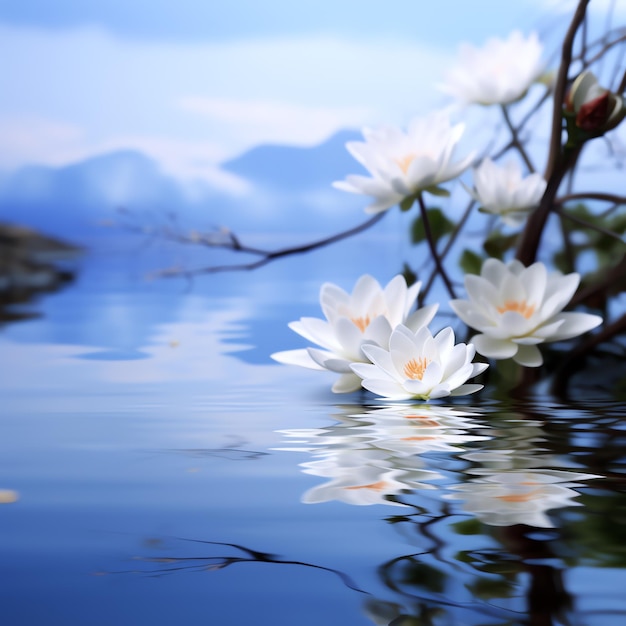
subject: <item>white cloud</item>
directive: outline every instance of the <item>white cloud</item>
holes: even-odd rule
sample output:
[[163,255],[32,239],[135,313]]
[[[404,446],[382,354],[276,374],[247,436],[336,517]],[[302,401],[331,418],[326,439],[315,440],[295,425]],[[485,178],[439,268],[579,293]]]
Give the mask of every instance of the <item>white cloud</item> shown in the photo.
[[232,98],[191,96],[180,99],[180,109],[203,116],[210,124],[228,125],[233,137],[252,144],[263,143],[276,143],[294,145],[317,145],[339,129],[360,127],[373,117],[373,112],[365,107],[350,107],[310,106],[286,102],[263,100],[240,100]]
[[143,136],[137,135],[111,136],[98,141],[88,141],[84,130],[75,125],[41,117],[21,115],[0,118],[0,169],[13,170],[25,164],[36,164],[58,167],[77,162],[98,155],[123,150],[136,150],[155,160],[163,172],[185,182],[200,181],[224,192],[239,195],[247,193],[251,186],[239,177],[220,168],[218,164],[224,154],[223,150],[208,141],[187,141],[164,136]]
[[155,158],[167,172],[186,179],[200,178],[241,192],[241,185],[218,169],[219,163],[263,142],[309,145],[320,142],[340,128],[383,123],[405,123],[413,114],[433,108],[442,100],[432,87],[453,56],[446,51],[424,45],[383,39],[358,41],[320,35],[210,43],[161,43],[121,40],[97,29],[56,31],[0,26],[0,72],[1,168],[32,162],[60,165],[109,149],[136,148]]
[[218,165],[224,153],[219,147],[209,141],[190,141],[177,139],[169,137],[125,135],[110,138],[95,146],[85,147],[85,153],[90,149],[103,153],[125,149],[131,149],[136,150],[154,159],[159,165],[162,171],[186,183],[198,181],[208,184],[211,188],[235,195],[244,195],[251,190],[250,184],[238,176],[224,170]]
[[80,154],[84,140],[84,133],[79,127],[73,124],[49,119],[39,115],[11,115],[0,118],[0,168],[9,169],[23,163],[41,162],[52,165],[58,165],[72,161]]

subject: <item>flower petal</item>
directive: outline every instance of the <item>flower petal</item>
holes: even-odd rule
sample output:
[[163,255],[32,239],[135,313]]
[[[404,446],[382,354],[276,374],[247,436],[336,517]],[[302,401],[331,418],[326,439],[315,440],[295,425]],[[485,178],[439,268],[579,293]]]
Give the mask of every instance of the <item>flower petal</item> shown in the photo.
[[361,380],[355,373],[351,373],[347,374],[343,374],[336,380],[331,389],[335,393],[348,393],[359,390],[361,387]]
[[399,400],[408,399],[412,396],[405,391],[399,383],[386,380],[372,378],[362,380],[361,385],[373,393],[390,399],[394,399]]
[[283,364],[296,365],[316,370],[321,370],[325,369],[313,360],[306,349],[300,349],[296,350],[293,350],[277,352],[270,355],[273,360]]
[[450,395],[455,396],[467,395],[475,393],[483,389],[484,385],[478,384],[465,384],[451,391]]
[[322,368],[339,373],[351,373],[350,362],[344,359],[337,358],[334,354],[313,348],[308,348],[307,351],[310,357]]
[[475,347],[477,352],[487,357],[498,359],[505,359],[513,357],[517,352],[519,348],[518,346],[510,341],[502,339],[497,339],[481,334],[480,334],[473,337],[471,341]]
[[547,341],[557,341],[567,339],[586,333],[601,324],[603,320],[600,316],[579,312],[565,312],[558,315],[556,319],[562,323],[551,336],[544,339]]
[[543,358],[539,350],[536,345],[519,345],[517,353],[513,357],[514,360],[521,365],[528,367],[537,367],[543,364]]

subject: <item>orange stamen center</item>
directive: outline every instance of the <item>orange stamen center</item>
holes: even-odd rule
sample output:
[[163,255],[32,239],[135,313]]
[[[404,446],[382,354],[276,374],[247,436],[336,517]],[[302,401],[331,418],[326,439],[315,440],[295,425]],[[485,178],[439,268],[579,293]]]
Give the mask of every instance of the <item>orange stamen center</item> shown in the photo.
[[379,481],[374,483],[363,485],[349,486],[344,489],[350,490],[354,490],[369,489],[375,491],[383,491],[387,484],[385,481]]
[[351,317],[351,321],[358,327],[361,332],[364,332],[365,330],[369,325],[371,320],[370,319],[369,315],[364,316],[366,317],[352,318]]
[[496,498],[505,502],[512,503],[520,503],[527,502],[533,500],[539,490],[535,490],[525,493],[504,495],[500,496],[496,496]]
[[427,417],[422,415],[406,415],[405,418],[413,420],[419,420],[420,422],[419,426],[428,428],[429,427],[439,427],[442,425],[438,421]]
[[410,166],[416,156],[415,154],[410,154],[401,158],[395,159],[395,161],[403,172],[406,175]]
[[401,439],[404,441],[428,441],[437,439],[436,437],[432,436],[413,436],[409,437],[405,437]]
[[420,358],[410,360],[404,367],[404,373],[407,378],[414,380],[422,380],[425,370],[429,362],[424,356]]
[[502,314],[508,311],[516,312],[520,314],[527,319],[531,317],[535,310],[535,305],[528,305],[525,301],[521,301],[507,300],[503,305],[497,308],[498,312]]

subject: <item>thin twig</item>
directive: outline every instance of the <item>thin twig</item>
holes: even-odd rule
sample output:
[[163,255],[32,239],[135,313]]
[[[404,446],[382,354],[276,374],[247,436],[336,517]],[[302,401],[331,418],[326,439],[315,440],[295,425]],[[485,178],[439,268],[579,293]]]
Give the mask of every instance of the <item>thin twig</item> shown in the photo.
[[611,268],[603,272],[601,280],[578,291],[570,301],[570,306],[573,307],[588,300],[593,300],[598,294],[603,294],[609,289],[618,285],[624,285],[624,278],[626,275],[626,253],[619,262]]
[[449,294],[451,298],[456,298],[453,286],[444,268],[440,257],[437,251],[435,242],[433,238],[426,207],[423,198],[423,194],[419,193],[417,196],[417,200],[424,227],[425,236],[434,262],[438,272],[444,282]]
[[[614,47],[625,41],[626,41],[626,33],[622,34],[612,41],[607,41],[594,56],[586,60],[582,59],[573,59],[576,60],[583,60],[583,69],[586,69],[604,57],[609,50]],[[602,41],[596,43],[604,43],[604,38]]]
[[[277,250],[265,250],[241,244],[238,239],[232,236],[232,245],[225,243],[212,244],[209,240],[201,240],[187,239],[188,243],[198,243],[212,247],[225,247],[240,252],[253,254],[263,257],[249,263],[210,266],[188,270],[182,270],[178,268],[156,272],[155,276],[164,278],[180,276],[190,277],[196,275],[218,273],[230,271],[253,270],[279,258],[291,255],[306,253],[316,249],[324,247],[350,237],[366,230],[382,219],[386,212],[382,212],[375,215],[365,222],[357,226],[329,237],[305,244]],[[177,241],[185,241],[184,236],[170,236]]]
[[527,167],[530,173],[534,173],[535,169],[520,139],[518,131],[513,124],[510,118],[507,106],[503,103],[500,108],[507,126],[511,134],[511,145],[516,148]]
[[[454,244],[458,236],[464,227],[471,214],[472,210],[477,202],[472,199],[468,204],[461,218],[448,239],[439,257],[442,262],[445,258]],[[426,297],[430,291],[434,282],[437,272],[437,267],[431,273],[429,278],[424,288],[420,293],[421,301],[425,301]]]
[[593,230],[618,241],[625,243],[624,239],[620,234],[596,224],[594,224],[577,216],[567,212],[562,207],[555,207],[555,212],[560,216],[578,224],[588,229]]
[[622,196],[603,192],[580,192],[578,193],[570,193],[554,200],[554,205],[561,205],[574,200],[596,200],[608,202],[618,205],[626,204],[626,196]]

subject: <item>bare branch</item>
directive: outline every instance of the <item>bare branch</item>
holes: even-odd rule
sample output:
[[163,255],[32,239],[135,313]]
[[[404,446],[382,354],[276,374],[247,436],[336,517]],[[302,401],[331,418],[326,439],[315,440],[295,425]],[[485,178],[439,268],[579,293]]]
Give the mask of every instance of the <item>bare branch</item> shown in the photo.
[[581,192],[579,193],[570,193],[554,200],[554,204],[561,205],[574,200],[596,200],[608,202],[618,205],[626,204],[626,196],[620,196],[616,194],[612,194],[603,192]]
[[556,163],[559,158],[561,147],[562,121],[562,111],[567,85],[568,72],[572,61],[572,50],[575,37],[577,32],[585,17],[587,6],[590,0],[580,0],[563,42],[562,48],[561,59],[554,90],[552,125],[549,154],[545,176],[546,180],[550,179],[556,167]]
[[174,233],[166,233],[167,238],[179,242],[196,244],[229,249],[238,252],[253,254],[262,257],[254,261],[247,263],[209,266],[188,270],[177,268],[172,268],[156,272],[153,276],[166,278],[175,277],[190,277],[195,275],[219,273],[231,271],[252,270],[265,265],[279,258],[291,255],[306,253],[332,244],[355,235],[366,230],[382,219],[386,212],[375,214],[368,220],[357,226],[329,237],[305,244],[276,250],[267,250],[244,245],[232,234],[228,242],[213,243],[210,238],[185,235]]
[[575,215],[568,213],[561,208],[556,208],[555,212],[562,217],[574,222],[586,228],[591,229],[624,243],[624,238],[620,235],[601,226],[589,222]]

